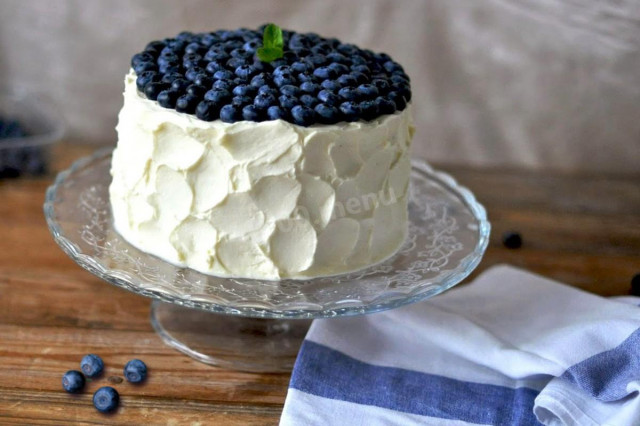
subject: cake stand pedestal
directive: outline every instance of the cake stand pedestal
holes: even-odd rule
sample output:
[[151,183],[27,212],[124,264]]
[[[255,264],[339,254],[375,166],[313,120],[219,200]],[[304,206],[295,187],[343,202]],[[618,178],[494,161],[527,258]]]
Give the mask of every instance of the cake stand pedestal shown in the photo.
[[151,323],[158,334],[167,344],[204,363],[245,371],[266,372],[290,371],[311,319],[366,314],[394,308],[426,299],[447,290],[468,276],[479,263],[488,244],[490,226],[484,209],[467,189],[458,185],[449,175],[434,170],[423,161],[413,161],[410,187],[408,236],[402,248],[391,258],[363,270],[342,275],[304,280],[271,281],[214,277],[174,265],[139,250],[128,243],[114,230],[108,193],[111,150],[103,150],[78,161],[69,169],[59,174],[47,191],[44,210],[49,229],[58,245],[80,266],[111,284],[154,299],[151,308]]

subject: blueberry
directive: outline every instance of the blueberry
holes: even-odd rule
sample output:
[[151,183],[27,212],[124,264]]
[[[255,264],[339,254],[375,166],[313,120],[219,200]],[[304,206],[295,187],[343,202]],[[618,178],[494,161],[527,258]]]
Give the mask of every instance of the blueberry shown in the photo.
[[386,71],[391,73],[395,71],[404,71],[402,67],[397,63],[391,60],[389,60],[383,64],[383,66]]
[[207,61],[213,61],[218,63],[221,64],[225,63],[231,58],[229,54],[228,54],[222,50],[216,49],[211,49],[204,55],[203,59]]
[[252,77],[256,74],[256,72],[255,68],[251,65],[239,65],[235,70],[235,74],[239,77],[246,79],[248,79]]
[[176,111],[191,114],[195,113],[195,109],[201,100],[201,97],[194,95],[190,94],[186,94],[181,96],[177,99],[175,107]]
[[303,82],[310,82],[315,83],[319,80],[313,73],[305,72],[303,73],[298,73],[297,76],[298,81]]
[[517,249],[521,247],[523,242],[521,235],[517,232],[509,231],[502,234],[502,242],[504,246],[510,249]]
[[338,52],[334,51],[335,52],[327,53],[326,58],[332,63],[345,64],[345,65],[350,63],[350,60],[344,55]]
[[219,80],[231,80],[234,78],[234,74],[230,71],[226,70],[218,70],[213,74],[214,79]]
[[214,81],[207,73],[199,73],[194,80],[194,83],[197,85],[202,86],[207,88],[211,87]]
[[343,116],[345,121],[351,122],[358,121],[360,117],[361,111],[359,105],[355,102],[348,101],[342,103],[339,108]]
[[361,115],[363,119],[367,120],[371,120],[375,118],[379,115],[377,105],[374,101],[370,100],[366,100],[361,102],[360,103]]
[[387,98],[395,103],[397,111],[403,111],[406,106],[406,102],[403,96],[401,96],[398,92],[394,91],[390,91],[387,95]]
[[93,397],[93,403],[95,408],[100,412],[107,413],[115,411],[118,406],[119,402],[119,395],[117,391],[112,387],[107,386],[99,388],[94,394]]
[[407,85],[401,84],[392,84],[392,89],[397,92],[400,96],[402,96],[407,103],[411,100],[411,91],[408,84]]
[[171,84],[167,83],[157,82],[152,82],[145,85],[144,89],[144,93],[147,98],[151,100],[156,100],[160,92],[169,88]]
[[166,74],[176,72],[180,72],[181,68],[179,62],[175,61],[168,61],[159,65],[158,69],[160,73]]
[[359,100],[360,96],[359,92],[355,89],[351,87],[344,87],[338,91],[338,96],[342,99],[346,101],[355,101]]
[[287,110],[289,110],[295,106],[300,104],[300,103],[299,99],[293,96],[287,95],[281,95],[278,99],[279,102],[281,107]]
[[195,67],[198,67],[203,66],[204,61],[202,56],[198,54],[194,53],[188,53],[183,56],[182,61],[182,66],[187,69]]
[[191,54],[204,55],[207,51],[206,47],[195,42],[192,42],[187,45],[183,51],[187,54]]
[[217,80],[213,83],[212,88],[215,89],[219,89],[224,90],[231,91],[233,87],[233,85],[231,81],[224,79],[220,79],[222,80]]
[[375,99],[379,94],[379,92],[376,86],[372,84],[361,84],[356,89],[360,99]]
[[280,93],[284,95],[291,96],[299,96],[301,93],[301,89],[298,87],[291,85],[285,85],[281,87],[280,88]]
[[334,106],[323,103],[319,103],[321,104],[316,105],[314,109],[318,118],[318,122],[325,124],[332,124],[336,123],[340,121],[340,114],[338,109]]
[[177,99],[182,95],[181,91],[176,90],[172,88],[161,91],[157,97],[157,101],[159,105],[165,108],[171,108],[169,109],[175,108]]
[[102,360],[98,355],[92,354],[87,354],[82,358],[81,363],[81,369],[84,374],[88,377],[92,378],[100,375],[104,368],[104,364]]
[[125,365],[123,373],[128,382],[135,383],[139,383],[145,380],[147,373],[147,368],[144,362],[138,359],[132,359]]
[[204,121],[212,121],[216,120],[219,116],[220,108],[219,103],[210,100],[206,100],[206,95],[205,100],[201,101],[196,108],[196,117]]
[[287,65],[282,65],[277,67],[276,67],[273,72],[274,77],[275,76],[280,75],[287,74],[291,75],[292,73],[291,68]]
[[331,63],[328,67],[332,72],[335,76],[345,75],[346,74],[350,72],[349,67],[343,64],[339,63]]
[[209,62],[206,66],[206,71],[211,74],[215,74],[216,71],[223,70],[225,69],[225,64],[224,66],[221,62],[214,60]]
[[154,82],[160,82],[161,76],[157,72],[153,71],[145,71],[137,76],[136,81],[136,85],[139,91],[144,91],[145,86],[149,83]]
[[70,370],[65,373],[62,379],[62,385],[64,390],[70,393],[78,393],[84,388],[85,384],[85,379],[83,375],[80,371],[74,370]]
[[355,64],[357,65],[352,65],[351,68],[352,71],[355,72],[361,73],[367,75],[371,74],[371,70],[370,69],[367,65],[363,64]]
[[240,58],[244,59],[250,57],[252,53],[247,52],[243,47],[239,48],[235,48],[230,52],[230,56],[234,58]]
[[220,40],[220,39],[216,34],[212,33],[207,33],[201,38],[201,42],[206,46],[211,46]]
[[340,100],[339,96],[328,90],[324,89],[319,92],[317,96],[320,101],[329,105],[334,106],[339,105],[340,101]]
[[237,96],[255,96],[256,93],[258,89],[250,85],[242,84],[233,88],[233,92],[232,93]]
[[255,106],[261,109],[266,109],[270,106],[274,105],[277,103],[275,97],[275,96],[268,94],[262,93],[258,93],[253,102]]
[[186,79],[191,81],[195,81],[196,78],[201,74],[207,72],[203,69],[199,67],[194,67],[187,70],[186,69],[185,75]]
[[266,73],[262,73],[255,75],[251,80],[250,85],[254,87],[259,88],[267,84],[268,84],[271,79],[269,77]]
[[174,80],[171,82],[171,88],[178,91],[186,91],[187,87],[189,87],[192,83],[189,81],[183,78],[179,78]]
[[170,73],[163,75],[161,81],[164,82],[171,83],[177,79],[182,79],[184,75],[178,72],[170,72]]
[[261,94],[270,95],[274,97],[278,96],[278,91],[274,88],[268,85],[262,85],[264,86],[260,86],[258,90],[258,94]]
[[631,294],[636,296],[640,296],[640,273],[638,273],[633,276],[631,280]]
[[313,75],[321,79],[332,79],[336,77],[337,75],[334,70],[333,70],[329,67],[322,66],[317,68],[313,71]]
[[220,111],[220,117],[221,121],[228,123],[232,123],[240,120],[242,116],[241,117],[241,112],[239,108],[233,105],[229,104],[222,107]]
[[153,62],[155,59],[153,55],[151,53],[147,52],[144,52],[140,53],[134,54],[131,60],[131,67],[133,68],[140,63],[145,62]]
[[279,106],[270,106],[267,110],[267,115],[269,119],[273,120],[282,119],[286,119],[287,115],[286,110]]
[[347,74],[345,75],[341,75],[341,76],[337,78],[337,82],[343,86],[344,87],[352,86],[356,86],[358,83],[357,79],[352,75],[351,74]]
[[321,87],[328,90],[336,92],[342,87],[340,83],[339,83],[335,80],[325,80],[321,82]]
[[252,104],[253,100],[251,97],[247,96],[234,96],[231,100],[231,104],[238,107],[242,108],[247,105]]
[[375,101],[379,114],[383,115],[388,114],[393,114],[396,110],[396,106],[394,102],[393,101],[383,97],[379,97],[375,99]]
[[293,62],[290,67],[293,73],[294,72],[301,73],[310,71],[312,69],[313,65],[307,61],[303,60],[298,60],[300,61]]
[[262,121],[263,117],[263,113],[264,111],[260,109],[253,105],[245,105],[242,110],[242,116],[244,120],[257,122]]
[[251,41],[247,41],[243,46],[243,49],[248,52],[251,53],[255,53],[261,45],[257,40],[249,40]]
[[387,79],[375,79],[370,82],[378,89],[378,90],[380,94],[384,94],[390,89],[390,85]]
[[392,75],[390,79],[393,84],[408,85],[409,85],[409,80],[401,75],[395,74],[393,75]]
[[226,64],[226,68],[234,70],[239,67],[244,65],[248,65],[248,62],[246,58],[243,58],[233,57],[227,61]]
[[292,85],[296,84],[296,80],[294,76],[292,74],[288,73],[282,73],[284,74],[279,74],[274,76],[273,81],[276,86],[281,87],[285,85]]
[[157,64],[161,66],[164,65],[170,65],[168,64],[174,65],[179,64],[179,59],[178,55],[172,53],[170,54],[164,54],[159,57],[157,61]]
[[133,67],[133,68],[136,73],[136,74],[140,74],[145,71],[158,71],[158,65],[154,62],[140,62]]
[[303,94],[305,95],[300,96],[300,103],[305,106],[311,108],[315,107],[320,101],[319,101],[317,97],[307,94]]
[[303,126],[308,126],[312,124],[315,120],[315,111],[307,106],[297,105],[292,108],[291,113],[294,123]]
[[202,98],[205,93],[208,89],[204,86],[203,86],[196,84],[192,84],[187,87],[186,92],[189,96],[190,95],[197,97]]
[[307,93],[311,94],[315,94],[320,91],[320,86],[317,84],[312,82],[306,81],[300,85],[300,87],[301,91]]
[[369,79],[365,74],[355,71],[348,74],[350,75],[354,78],[356,79],[357,84],[361,84],[366,83],[370,80]]

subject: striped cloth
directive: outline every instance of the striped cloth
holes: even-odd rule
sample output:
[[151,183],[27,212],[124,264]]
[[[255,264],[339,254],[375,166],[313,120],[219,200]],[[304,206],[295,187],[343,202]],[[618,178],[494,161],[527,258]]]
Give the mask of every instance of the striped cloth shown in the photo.
[[487,271],[471,284],[418,304],[371,315],[314,321],[296,361],[280,425],[510,425],[640,425],[640,318],[639,299],[612,300],[599,297],[508,266],[497,266]]

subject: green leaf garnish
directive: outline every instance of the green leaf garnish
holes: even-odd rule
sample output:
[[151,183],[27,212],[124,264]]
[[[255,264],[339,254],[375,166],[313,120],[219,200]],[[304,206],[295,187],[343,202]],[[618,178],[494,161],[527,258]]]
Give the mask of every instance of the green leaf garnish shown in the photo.
[[282,29],[273,23],[269,23],[265,28],[263,34],[263,46],[257,50],[257,55],[260,61],[265,62],[270,62],[283,57],[283,45],[284,47]]

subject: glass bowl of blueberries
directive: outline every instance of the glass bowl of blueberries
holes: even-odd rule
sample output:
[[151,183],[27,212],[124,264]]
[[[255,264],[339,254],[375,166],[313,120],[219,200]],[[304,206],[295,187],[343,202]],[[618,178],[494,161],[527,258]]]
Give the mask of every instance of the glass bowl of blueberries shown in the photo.
[[0,180],[28,176],[41,176],[47,174],[50,169],[53,144],[61,140],[64,133],[64,123],[62,118],[51,101],[43,95],[20,89],[0,89]]

